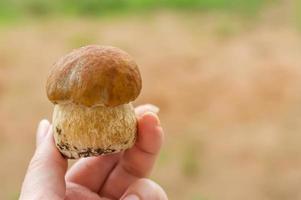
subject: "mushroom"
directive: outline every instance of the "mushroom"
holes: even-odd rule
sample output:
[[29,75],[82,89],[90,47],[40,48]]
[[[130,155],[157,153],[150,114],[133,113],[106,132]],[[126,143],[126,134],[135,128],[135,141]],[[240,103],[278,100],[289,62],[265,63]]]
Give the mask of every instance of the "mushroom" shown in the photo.
[[133,59],[125,52],[117,48],[108,46],[89,45],[75,50],[59,59],[54,65],[47,79],[46,88],[48,98],[54,104],[53,121],[53,129],[56,146],[65,157],[71,159],[93,156],[118,152],[132,147],[135,142],[137,127],[137,121],[131,101],[135,100],[140,92],[142,83],[140,73],[137,65]]

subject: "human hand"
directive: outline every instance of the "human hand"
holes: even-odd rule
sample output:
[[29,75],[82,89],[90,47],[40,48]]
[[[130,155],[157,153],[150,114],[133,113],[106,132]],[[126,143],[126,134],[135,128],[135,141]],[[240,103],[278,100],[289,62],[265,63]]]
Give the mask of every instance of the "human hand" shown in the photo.
[[164,191],[159,185],[147,178],[151,171],[161,146],[163,138],[163,131],[161,127],[157,116],[158,108],[151,105],[144,105],[136,108],[136,112],[138,120],[138,135],[136,143],[132,148],[120,153],[95,157],[83,158],[78,161],[67,171],[68,163],[62,156],[55,146],[51,126],[47,120],[42,120],[39,125],[37,132],[37,144],[35,153],[29,165],[21,191],[20,200],[45,200],[49,199],[54,200],[105,200],[109,199],[136,200],[168,200]]

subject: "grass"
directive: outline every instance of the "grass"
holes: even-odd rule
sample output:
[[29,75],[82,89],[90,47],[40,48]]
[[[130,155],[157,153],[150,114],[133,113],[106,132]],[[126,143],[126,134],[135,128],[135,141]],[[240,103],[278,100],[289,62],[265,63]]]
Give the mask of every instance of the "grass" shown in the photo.
[[70,48],[77,48],[90,44],[96,43],[95,39],[91,34],[87,34],[81,33],[82,34],[73,35],[75,36],[71,37],[69,41],[68,41]]
[[18,200],[20,195],[19,191],[14,191],[16,192],[12,192],[10,195],[9,200]]
[[298,29],[301,30],[301,3],[300,1],[296,1],[295,4],[295,14],[296,12],[295,16],[297,24]]
[[185,147],[183,152],[184,152],[182,159],[182,164],[181,166],[183,175],[188,178],[197,178],[200,172],[200,169],[201,167],[199,163],[200,158],[199,157],[200,151],[199,146],[201,145],[195,142],[187,142],[187,146]]
[[192,10],[197,12],[218,11],[252,15],[256,15],[260,8],[269,0],[155,0],[105,0],[101,1],[97,0],[72,0],[23,0],[25,1],[17,0],[12,1],[10,0],[0,0],[0,21],[4,21],[17,20],[26,17],[42,17],[56,15],[81,16],[100,16],[110,14],[127,12],[125,13],[134,13],[139,12],[143,13],[160,9],[185,10]]
[[225,40],[230,37],[237,33],[239,28],[233,23],[229,20],[225,20],[225,19],[220,22],[219,23],[214,31],[214,32],[218,37],[221,40]]
[[202,196],[203,195],[197,194],[195,195],[190,199],[193,200],[208,200]]

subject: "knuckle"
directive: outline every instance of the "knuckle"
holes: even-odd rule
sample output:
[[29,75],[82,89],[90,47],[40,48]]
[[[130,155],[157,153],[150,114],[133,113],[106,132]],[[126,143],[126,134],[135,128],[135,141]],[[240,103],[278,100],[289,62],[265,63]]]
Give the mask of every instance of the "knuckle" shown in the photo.
[[151,180],[146,178],[143,178],[139,180],[141,184],[143,184],[151,190],[152,190],[154,195],[156,196],[152,197],[157,200],[168,200],[167,194],[166,193],[160,185],[155,182]]
[[29,165],[29,169],[32,170],[38,169],[42,167],[44,163],[42,157],[39,153],[36,153],[31,160]]

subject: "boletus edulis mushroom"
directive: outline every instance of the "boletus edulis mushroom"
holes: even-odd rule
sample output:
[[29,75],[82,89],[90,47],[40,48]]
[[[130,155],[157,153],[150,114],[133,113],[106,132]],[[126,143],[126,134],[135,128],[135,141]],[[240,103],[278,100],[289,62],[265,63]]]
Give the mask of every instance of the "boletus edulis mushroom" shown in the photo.
[[90,45],[75,50],[59,59],[54,65],[47,79],[46,88],[48,98],[55,105],[54,108],[52,125],[56,145],[60,151],[66,158],[73,159],[112,153],[121,151],[132,147],[136,138],[137,122],[133,107],[131,102],[136,99],[140,92],[142,83],[140,73],[137,65],[130,55],[118,48],[107,46]]

